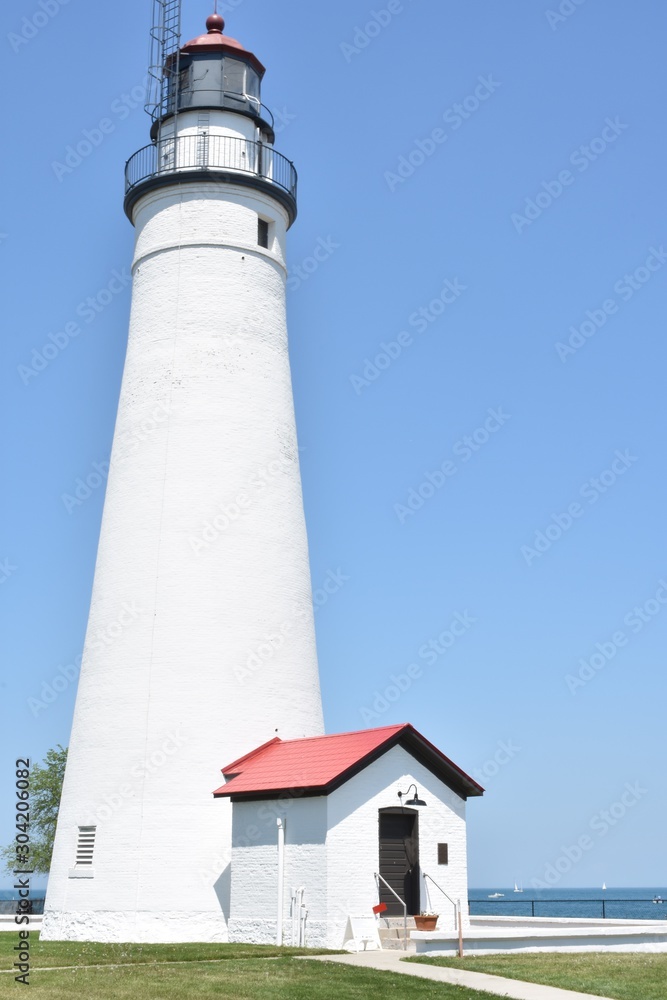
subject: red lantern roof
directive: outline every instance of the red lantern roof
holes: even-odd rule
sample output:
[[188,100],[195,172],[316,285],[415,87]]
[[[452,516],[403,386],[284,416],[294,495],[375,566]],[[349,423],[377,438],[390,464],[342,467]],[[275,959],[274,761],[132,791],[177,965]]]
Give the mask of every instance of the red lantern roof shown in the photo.
[[225,25],[224,19],[221,15],[213,14],[206,21],[207,33],[191,40],[182,47],[182,53],[190,54],[218,52],[241,56],[251,63],[262,78],[266,71],[264,67],[254,54],[245,49],[239,41],[223,34]]
[[230,797],[235,800],[274,796],[286,791],[298,791],[302,795],[327,795],[394,746],[401,745],[462,798],[483,795],[483,789],[409,724],[404,724],[356,732],[284,741],[276,738],[224,768],[222,772],[229,781],[213,793],[215,797]]

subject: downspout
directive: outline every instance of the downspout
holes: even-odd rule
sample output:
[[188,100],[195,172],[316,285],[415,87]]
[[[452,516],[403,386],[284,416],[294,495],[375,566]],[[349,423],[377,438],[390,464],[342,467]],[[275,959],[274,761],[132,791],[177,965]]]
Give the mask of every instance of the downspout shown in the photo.
[[283,943],[284,894],[285,826],[285,819],[277,817],[278,837],[278,905],[277,922],[276,943],[278,947],[282,947]]

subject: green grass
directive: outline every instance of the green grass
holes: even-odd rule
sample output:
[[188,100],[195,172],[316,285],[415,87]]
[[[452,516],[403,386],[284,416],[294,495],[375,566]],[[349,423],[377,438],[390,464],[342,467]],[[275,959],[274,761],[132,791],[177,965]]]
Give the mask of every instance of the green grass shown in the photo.
[[[32,966],[29,997],[33,1000],[137,1000],[197,1000],[210,997],[216,1000],[369,1000],[372,996],[393,1000],[490,1000],[489,994],[367,969],[294,959],[293,954],[318,954],[294,949],[237,945],[108,945],[61,942],[40,942],[35,933],[31,937]],[[0,969],[12,969],[15,934],[0,934]],[[0,998],[22,996],[11,973],[0,973]],[[112,968],[91,968],[96,965],[117,965]],[[58,967],[56,971],[39,971],[50,966]],[[75,969],[63,968],[75,964]]]
[[[117,964],[126,965],[165,962],[193,962],[211,960],[224,960],[283,957],[300,954],[325,954],[324,950],[307,951],[303,949],[296,949],[249,945],[189,944],[107,944],[68,942],[40,942],[37,934],[31,934],[31,964],[33,968]],[[11,969],[14,961],[13,949],[18,939],[10,932],[0,934],[0,970]]]
[[411,961],[503,976],[507,978],[548,985],[619,1000],[667,1000],[667,954],[628,954],[588,953],[584,954],[537,954],[476,957],[461,960],[421,957],[408,959]]

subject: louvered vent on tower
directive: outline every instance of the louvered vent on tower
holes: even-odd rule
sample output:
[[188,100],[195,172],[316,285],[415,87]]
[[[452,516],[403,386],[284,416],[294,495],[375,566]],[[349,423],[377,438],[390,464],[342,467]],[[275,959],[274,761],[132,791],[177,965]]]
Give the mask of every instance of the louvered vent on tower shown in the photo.
[[88,866],[92,865],[94,848],[95,844],[96,830],[96,826],[83,826],[79,827],[78,838],[76,853],[76,865],[84,865]]

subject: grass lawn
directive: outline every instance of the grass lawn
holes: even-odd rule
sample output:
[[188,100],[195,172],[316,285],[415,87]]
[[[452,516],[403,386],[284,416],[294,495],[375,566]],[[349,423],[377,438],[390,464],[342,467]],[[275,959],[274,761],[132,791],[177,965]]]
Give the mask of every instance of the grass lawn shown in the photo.
[[[32,964],[29,996],[35,1000],[93,1000],[196,1000],[209,997],[218,1000],[368,1000],[372,997],[387,997],[396,1000],[490,1000],[489,994],[371,970],[296,960],[291,956],[305,951],[267,947],[228,945],[112,945],[47,942],[40,944],[34,933],[31,937]],[[1,933],[0,938],[0,969],[10,969],[14,960],[11,953],[16,940],[13,933]],[[0,973],[0,998],[21,996],[11,973]],[[77,969],[62,968],[52,972],[40,971],[40,967],[77,965]],[[96,969],[89,966],[115,964],[122,967]],[[156,963],[142,967],[141,962]]]
[[620,1000],[667,1000],[667,954],[619,954],[589,953],[585,954],[545,954],[475,957],[464,959],[411,958],[412,961],[498,975],[508,978],[548,985]]

